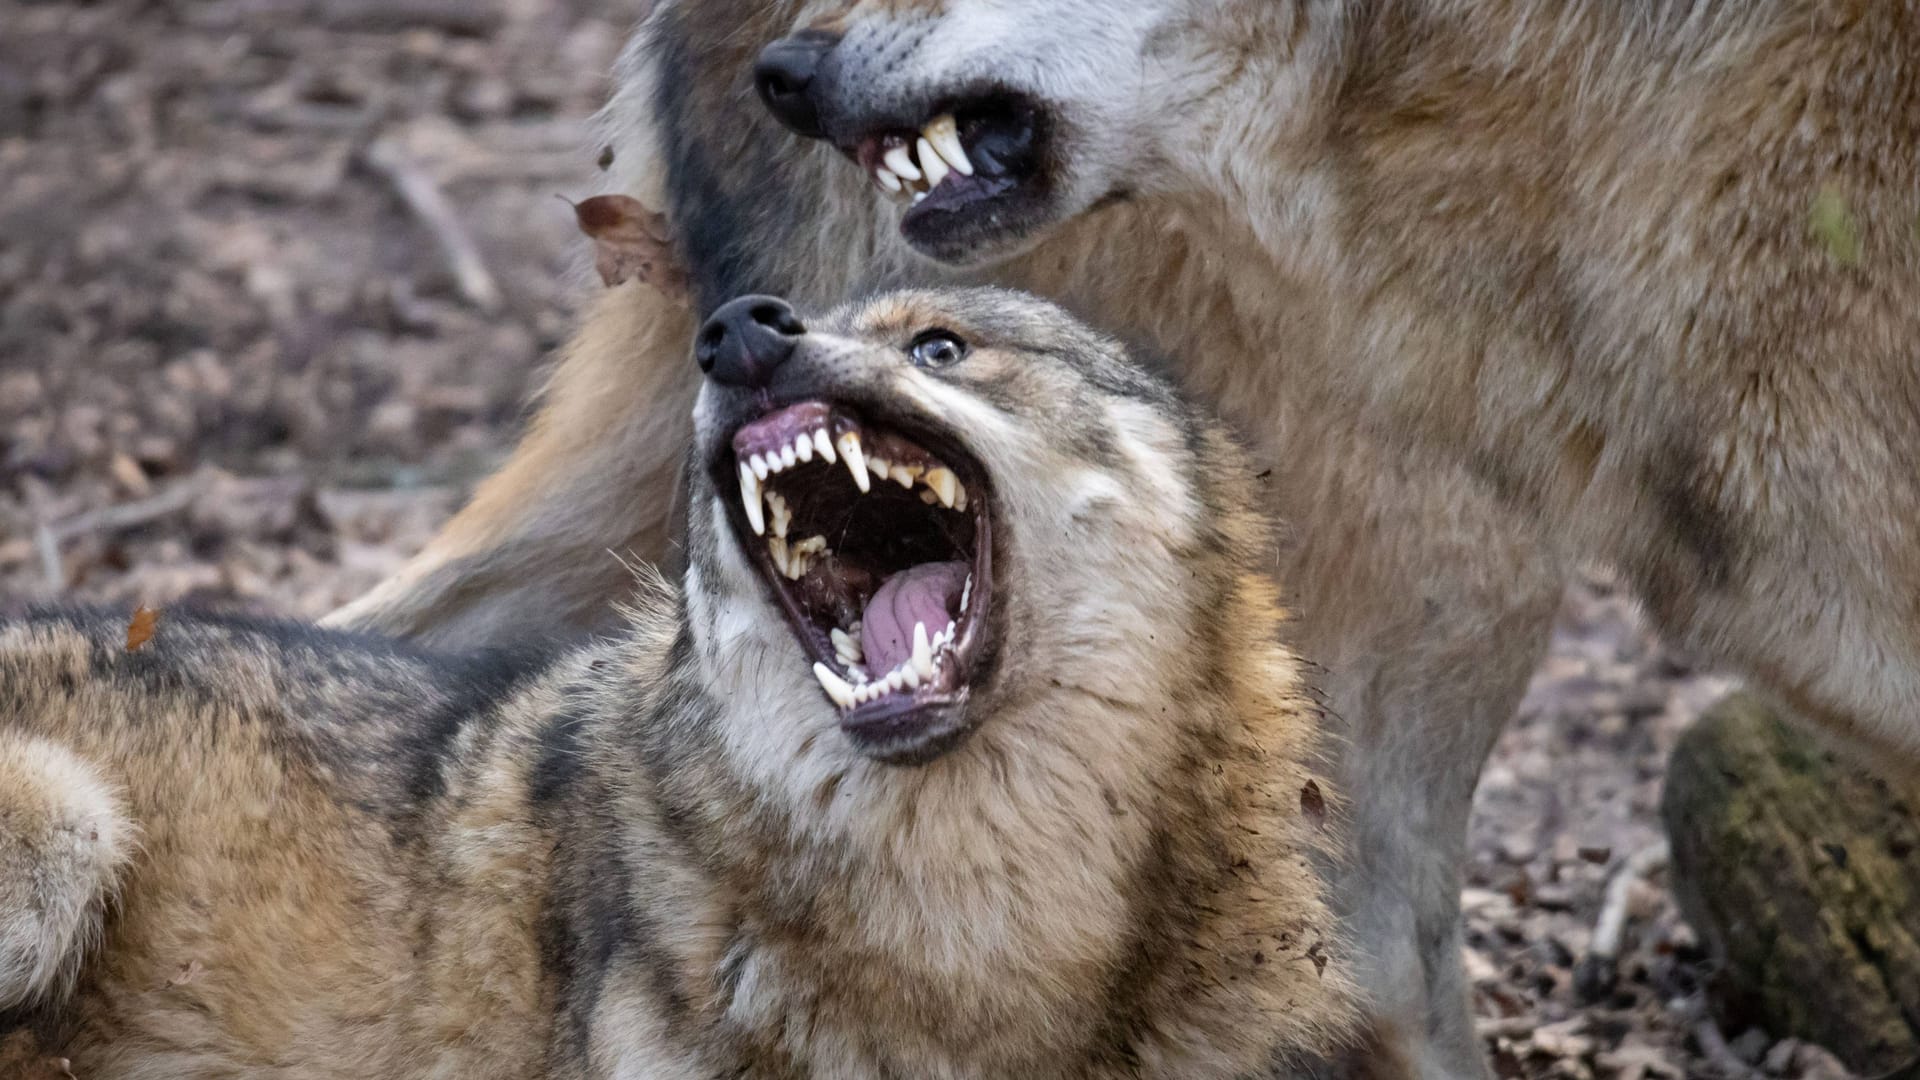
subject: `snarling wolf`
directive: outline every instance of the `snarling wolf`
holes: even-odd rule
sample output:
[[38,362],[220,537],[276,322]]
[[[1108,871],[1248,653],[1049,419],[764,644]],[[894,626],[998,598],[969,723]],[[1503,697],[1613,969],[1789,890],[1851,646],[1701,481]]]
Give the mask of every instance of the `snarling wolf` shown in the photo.
[[[1596,559],[1627,575],[1668,636],[1770,688],[1833,735],[1893,764],[1920,753],[1920,12],[1914,4],[1377,0],[865,0],[857,3],[664,0],[633,41],[607,116],[613,185],[671,218],[701,313],[741,291],[772,290],[824,303],[873,283],[970,277],[1029,287],[1176,358],[1183,379],[1256,437],[1291,535],[1281,563],[1300,615],[1296,636],[1348,731],[1343,778],[1358,797],[1341,901],[1365,956],[1378,1070],[1463,1076],[1482,1074],[1458,963],[1457,876],[1473,782],[1543,645],[1566,564]],[[602,297],[556,371],[541,415],[511,462],[406,571],[342,613],[341,622],[449,642],[499,642],[528,625],[580,629],[602,624],[622,571],[606,549],[665,555],[679,414],[693,389],[676,358],[689,316],[635,284]]]
[[1347,966],[1316,868],[1338,823],[1334,791],[1315,775],[1319,718],[1276,631],[1281,617],[1253,464],[1232,440],[1106,340],[1044,303],[999,290],[895,293],[806,320],[768,296],[726,304],[701,333],[682,587],[655,582],[610,638],[542,660],[439,657],[385,641],[289,625],[164,615],[152,639],[129,651],[125,617],[52,612],[0,627],[0,1037],[22,1028],[88,1080],[238,1077],[816,1077],[1246,1077],[1326,1049],[1348,1023]]

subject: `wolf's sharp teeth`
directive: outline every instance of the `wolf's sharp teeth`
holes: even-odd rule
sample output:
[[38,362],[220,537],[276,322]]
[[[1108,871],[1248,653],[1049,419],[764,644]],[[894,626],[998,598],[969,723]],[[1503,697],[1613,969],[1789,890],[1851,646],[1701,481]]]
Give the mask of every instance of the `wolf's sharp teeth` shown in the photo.
[[795,453],[801,462],[810,462],[814,455],[814,443],[809,435],[803,433],[796,438],[789,450]]
[[953,505],[953,509],[957,511],[964,511],[968,508],[969,498],[967,491],[963,484],[957,488]]
[[860,642],[842,630],[836,627],[830,631],[830,637],[837,653],[843,658],[847,658],[856,663],[863,661],[864,657],[863,650]]
[[868,474],[868,467],[863,455],[859,436],[857,432],[847,431],[840,436],[838,442],[840,454],[845,461],[856,485],[863,494],[870,491],[871,481]]
[[922,191],[916,191],[912,197],[911,201],[915,206],[926,198],[928,192]]
[[776,536],[767,540],[770,555],[776,566],[783,575],[788,575],[791,558],[789,546],[783,537]]
[[837,461],[832,442],[825,429],[816,429],[812,434],[811,439],[815,450],[824,462],[832,464]]
[[779,456],[779,462],[783,468],[791,468],[795,466],[798,458],[796,448],[791,444],[781,449]]
[[900,179],[906,181],[916,181],[922,178],[921,170],[914,163],[911,149],[906,144],[893,147],[882,156],[887,167]]
[[793,545],[793,550],[798,553],[810,556],[825,554],[828,550],[828,544],[826,538],[820,535],[815,535],[806,538]]
[[766,502],[772,513],[772,523],[775,536],[782,538],[787,537],[792,517],[791,511],[786,501],[778,492],[768,491],[765,496]]
[[973,582],[973,577],[970,573],[965,580],[961,601],[961,609],[962,613],[968,610],[970,599],[970,593]]
[[926,472],[924,481],[945,507],[952,508],[955,502],[958,486],[957,477],[952,471],[943,467],[937,467]]
[[904,687],[907,683],[907,673],[908,665],[903,665],[890,671],[882,684],[890,691],[896,691]]
[[813,669],[816,677],[831,698],[841,707],[849,707],[854,704],[854,688],[822,662],[816,662]]
[[764,481],[772,471],[766,458],[758,453],[750,458],[750,464],[753,472],[760,480]]
[[748,463],[743,462],[739,464],[741,498],[751,526],[757,535],[765,535],[765,522],[762,508],[761,487],[760,482]]
[[931,490],[922,490],[918,494],[921,501],[925,504],[931,506],[939,504],[939,500],[936,494]]
[[[956,120],[951,113],[941,115],[931,122],[922,130],[923,142],[929,144],[946,163],[963,175],[974,175],[974,168],[958,136]],[[928,159],[924,148],[920,153],[923,164]]]
[[906,465],[891,465],[888,474],[892,479],[904,488],[911,489],[914,485],[914,475]]
[[924,622],[917,622],[915,626],[911,664],[921,678],[931,678],[933,674],[933,663],[932,648]]
[[919,160],[924,170],[929,189],[937,187],[953,170],[939,153],[931,146],[925,137],[918,139],[917,148]]
[[900,178],[892,171],[883,165],[875,168],[873,175],[877,183],[885,190],[890,193],[898,193],[902,191],[904,186]]
[[873,478],[881,480],[888,479],[891,466],[884,458],[870,457],[866,459],[867,470]]

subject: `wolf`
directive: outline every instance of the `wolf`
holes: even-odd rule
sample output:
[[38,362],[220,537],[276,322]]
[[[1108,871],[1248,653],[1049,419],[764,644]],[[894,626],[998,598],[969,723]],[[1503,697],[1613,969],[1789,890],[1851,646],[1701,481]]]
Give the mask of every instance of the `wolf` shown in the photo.
[[1345,730],[1340,777],[1357,798],[1338,896],[1368,988],[1372,1067],[1392,1075],[1483,1076],[1458,956],[1458,870],[1477,772],[1539,657],[1569,567],[1597,561],[1627,577],[1667,638],[1766,687],[1833,738],[1896,770],[1920,759],[1920,116],[1920,11],[1911,3],[1464,3],[1459,0],[858,0],[663,0],[633,38],[605,116],[608,185],[666,213],[693,292],[691,313],[635,282],[598,296],[554,371],[540,412],[514,456],[416,560],[335,619],[437,642],[495,643],[529,624],[583,633],[605,624],[623,571],[608,551],[670,556],[674,452],[693,385],[674,352],[695,318],[740,291],[772,291],[822,304],[873,285],[964,280],[1020,286],[1065,302],[1098,325],[1173,357],[1183,382],[1255,439],[1289,535],[1279,563],[1299,620],[1289,628]]
[[643,582],[621,629],[555,655],[443,654],[345,632],[212,616],[162,615],[152,638],[129,649],[125,617],[53,611],[0,627],[0,1042],[18,1028],[89,1080],[242,1077],[1254,1077],[1322,1054],[1347,1030],[1353,992],[1318,868],[1338,829],[1338,794],[1319,773],[1320,716],[1286,647],[1256,471],[1236,440],[1109,340],[1032,297],[979,289],[886,294],[803,320],[784,300],[752,295],[723,306],[703,329],[685,499],[686,566],[679,588]]

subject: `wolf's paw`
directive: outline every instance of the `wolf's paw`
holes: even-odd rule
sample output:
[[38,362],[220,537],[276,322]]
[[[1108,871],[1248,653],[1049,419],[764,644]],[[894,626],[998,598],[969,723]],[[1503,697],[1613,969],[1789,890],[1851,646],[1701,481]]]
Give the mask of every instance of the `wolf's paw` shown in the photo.
[[64,991],[97,929],[117,872],[132,850],[133,831],[117,794],[94,769],[73,754],[49,742],[0,734],[0,1008],[7,1008]]

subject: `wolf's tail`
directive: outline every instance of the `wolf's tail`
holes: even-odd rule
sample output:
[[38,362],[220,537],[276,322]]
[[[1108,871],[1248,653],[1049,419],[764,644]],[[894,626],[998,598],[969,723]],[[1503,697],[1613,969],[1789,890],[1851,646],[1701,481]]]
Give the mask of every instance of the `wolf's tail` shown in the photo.
[[0,1010],[59,996],[68,990],[86,952],[96,938],[120,869],[133,851],[135,833],[119,793],[92,766],[68,750],[44,740],[0,731]]

